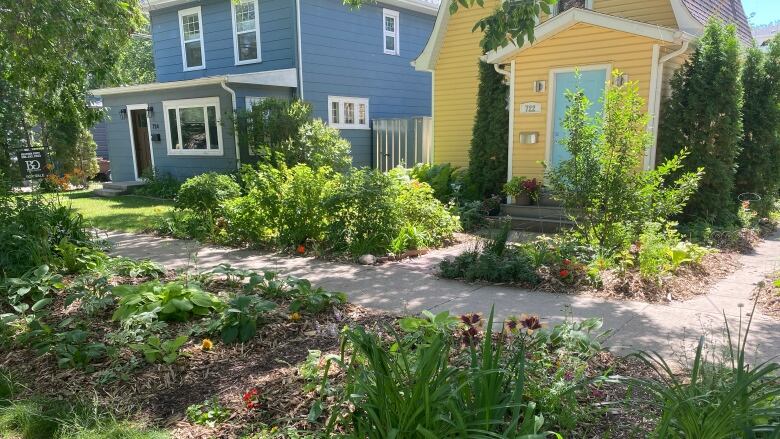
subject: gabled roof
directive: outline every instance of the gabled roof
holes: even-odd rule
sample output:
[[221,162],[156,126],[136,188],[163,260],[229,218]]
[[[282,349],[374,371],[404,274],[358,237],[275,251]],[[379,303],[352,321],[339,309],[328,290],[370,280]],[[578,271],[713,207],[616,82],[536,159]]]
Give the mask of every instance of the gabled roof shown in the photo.
[[[390,6],[406,9],[431,15],[435,15],[439,6],[440,0],[379,0],[380,2]],[[156,10],[174,6],[184,5],[195,0],[141,0],[142,6],[147,10]]]
[[[711,17],[719,17],[728,23],[736,24],[738,37],[745,43],[750,43],[752,40],[752,35],[749,23],[742,4],[741,0],[679,0],[696,20],[703,25],[707,23]],[[776,0],[764,0],[767,1],[778,1]]]
[[535,39],[532,45],[527,41],[522,46],[510,45],[500,49],[492,51],[485,55],[485,61],[494,64],[500,64],[522,52],[570,28],[576,24],[581,23],[597,26],[670,43],[674,43],[687,39],[693,39],[693,36],[672,28],[649,24],[615,16],[577,8],[573,8],[544,22],[535,29]]

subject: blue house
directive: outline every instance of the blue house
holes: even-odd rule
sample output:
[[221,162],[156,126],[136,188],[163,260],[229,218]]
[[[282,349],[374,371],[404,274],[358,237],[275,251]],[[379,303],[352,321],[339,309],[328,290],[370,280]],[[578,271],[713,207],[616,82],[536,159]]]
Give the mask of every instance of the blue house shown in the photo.
[[372,164],[371,120],[382,118],[404,118],[431,115],[431,78],[429,73],[415,71],[410,64],[422,51],[432,30],[439,0],[384,0],[353,9],[343,5],[341,0],[147,0],[147,6],[151,24],[157,83],[92,90],[108,109],[107,138],[113,181],[136,181],[149,168],[183,178],[209,171],[230,171],[253,159],[245,146],[239,146],[231,121],[234,110],[246,109],[265,98],[303,99],[313,105],[315,116],[326,121],[352,143],[353,165],[363,166]]

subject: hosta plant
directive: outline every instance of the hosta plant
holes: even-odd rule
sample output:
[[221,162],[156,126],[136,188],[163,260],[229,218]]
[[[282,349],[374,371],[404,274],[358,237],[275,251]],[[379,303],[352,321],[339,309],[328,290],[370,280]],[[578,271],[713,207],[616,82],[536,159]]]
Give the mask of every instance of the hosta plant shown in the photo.
[[119,298],[119,306],[113,316],[113,320],[122,321],[133,315],[148,312],[155,312],[160,320],[185,322],[195,317],[207,316],[213,311],[223,309],[223,303],[214,295],[204,291],[195,283],[186,283],[178,281],[164,284],[158,281],[152,281],[137,286],[125,285],[118,286],[113,289],[113,293]]
[[146,361],[150,364],[162,363],[169,364],[175,363],[182,355],[180,352],[181,347],[189,341],[187,336],[182,335],[170,340],[162,340],[156,336],[151,336],[143,343],[134,344],[130,345],[131,348],[142,353]]
[[228,307],[224,310],[223,315],[215,324],[215,329],[219,329],[221,336],[223,342],[227,344],[238,342],[244,343],[247,342],[256,335],[258,323],[261,319],[262,315],[276,308],[276,304],[256,296],[242,295],[234,298],[229,302]]

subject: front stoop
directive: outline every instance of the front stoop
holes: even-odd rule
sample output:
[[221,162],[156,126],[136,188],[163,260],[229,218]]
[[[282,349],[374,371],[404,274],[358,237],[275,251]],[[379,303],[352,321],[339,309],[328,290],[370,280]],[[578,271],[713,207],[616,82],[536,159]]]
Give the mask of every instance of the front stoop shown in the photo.
[[96,189],[93,193],[98,196],[103,197],[113,197],[129,193],[132,188],[144,185],[146,183],[142,181],[132,181],[128,182],[119,182],[103,183],[102,189]]
[[571,228],[574,224],[565,214],[561,207],[545,206],[523,206],[507,204],[501,205],[500,216],[490,218],[493,220],[497,220],[508,217],[510,218],[512,230],[542,233],[554,233],[564,229]]

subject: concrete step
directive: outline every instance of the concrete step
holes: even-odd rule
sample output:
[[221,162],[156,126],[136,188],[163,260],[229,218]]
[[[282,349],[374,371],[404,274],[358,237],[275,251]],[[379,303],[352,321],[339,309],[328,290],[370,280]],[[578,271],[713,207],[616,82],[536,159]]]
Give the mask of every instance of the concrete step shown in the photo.
[[566,215],[563,209],[564,208],[547,206],[525,206],[510,204],[501,204],[501,215],[506,216],[545,219],[543,218],[556,219],[567,219]]
[[141,186],[146,183],[142,181],[129,181],[127,182],[117,182],[103,183],[103,188],[106,189],[127,191],[134,187]]
[[[545,218],[524,217],[510,216],[511,226],[512,230],[529,232],[544,233],[554,233],[574,227],[574,222],[565,219]],[[499,222],[508,218],[505,216],[503,217],[488,217],[489,221]]]
[[100,197],[115,197],[121,195],[123,195],[126,191],[118,189],[108,189],[104,188],[102,189],[97,189],[93,191],[94,194]]

